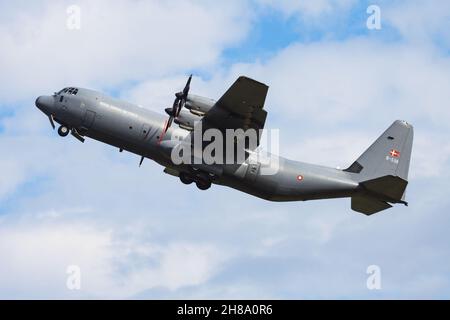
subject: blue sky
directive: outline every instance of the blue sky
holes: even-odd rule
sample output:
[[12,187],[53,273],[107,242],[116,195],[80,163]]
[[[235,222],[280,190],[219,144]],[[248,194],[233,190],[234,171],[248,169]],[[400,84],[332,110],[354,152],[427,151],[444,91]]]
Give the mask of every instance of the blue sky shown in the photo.
[[[449,215],[449,112],[447,106],[450,96],[450,5],[445,1],[383,1],[373,2],[346,0],[294,1],[177,1],[162,2],[102,1],[40,2],[0,2],[0,85],[0,137],[2,177],[0,187],[0,298],[345,298],[448,298],[450,293]],[[173,94],[182,87],[188,74],[193,71],[192,93],[218,98],[241,73],[269,84],[267,128],[280,129],[280,154],[289,158],[336,167],[347,167],[394,119],[406,119],[416,127],[407,198],[411,206],[399,206],[370,217],[350,211],[349,199],[273,204],[218,185],[203,193],[163,173],[161,167],[147,160],[139,169],[139,157],[88,139],[84,145],[71,138],[62,139],[51,130],[47,119],[34,107],[35,97],[71,85],[94,88],[160,112],[172,102]],[[367,8],[372,3],[381,8],[382,30],[366,29]],[[81,30],[67,30],[67,6],[74,4],[81,8]],[[68,290],[66,269],[70,264],[81,267],[81,290]],[[382,289],[367,290],[367,267],[371,265],[380,266]]]

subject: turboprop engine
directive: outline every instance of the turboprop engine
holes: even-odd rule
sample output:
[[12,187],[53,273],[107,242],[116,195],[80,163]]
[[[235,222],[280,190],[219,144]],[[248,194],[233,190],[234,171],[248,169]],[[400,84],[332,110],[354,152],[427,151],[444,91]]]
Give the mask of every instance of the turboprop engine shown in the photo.
[[189,109],[191,113],[196,115],[198,116],[202,116],[212,108],[216,102],[215,100],[197,95],[189,94],[188,93],[187,98],[185,105],[185,108]]
[[201,120],[203,118],[200,116],[196,115],[184,110],[181,110],[179,114],[174,120],[174,121],[180,128],[191,131],[195,128],[194,127],[195,123]]

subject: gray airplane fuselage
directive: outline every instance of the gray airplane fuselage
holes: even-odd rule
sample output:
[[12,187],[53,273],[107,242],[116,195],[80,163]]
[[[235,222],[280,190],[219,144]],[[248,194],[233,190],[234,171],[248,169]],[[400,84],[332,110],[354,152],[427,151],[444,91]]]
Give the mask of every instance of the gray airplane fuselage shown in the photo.
[[[187,136],[190,132],[177,127],[170,127],[166,133],[162,136],[167,117],[163,115],[133,104],[113,98],[92,90],[77,88],[76,94],[60,93],[50,96],[41,96],[35,101],[38,108],[47,115],[53,117],[55,121],[70,128],[76,128],[80,134],[116,147],[153,160],[166,168],[172,174],[179,172],[193,170],[189,165],[174,165],[170,156],[174,141],[180,140]],[[245,162],[239,165],[218,165],[220,173],[212,182],[216,184],[225,185],[264,199],[274,201],[290,201],[346,197],[350,197],[361,190],[358,179],[357,174],[341,170],[294,161],[278,157],[278,171],[274,174],[262,174],[261,170],[262,164]]]

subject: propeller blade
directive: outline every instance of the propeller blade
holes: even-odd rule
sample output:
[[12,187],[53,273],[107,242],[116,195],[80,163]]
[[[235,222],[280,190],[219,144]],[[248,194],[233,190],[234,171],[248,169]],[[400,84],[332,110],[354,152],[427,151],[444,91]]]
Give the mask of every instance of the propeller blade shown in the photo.
[[176,110],[175,117],[178,117],[183,106],[183,99],[180,99]]
[[192,73],[189,77],[185,87],[183,91],[183,98],[186,99],[190,89],[190,85],[192,78]]
[[166,114],[170,115],[168,116],[173,116],[173,108],[166,108],[165,110]]
[[172,109],[172,116],[174,116],[177,112],[178,105],[181,98],[180,99],[177,95],[176,97],[173,104]]
[[173,119],[173,118],[171,115],[168,120],[165,123],[165,125],[163,129],[163,134],[165,134],[170,126],[171,126]]
[[174,115],[176,117],[178,117],[180,113],[186,102],[189,91],[192,78],[192,74],[191,74],[188,79],[186,84],[182,92],[179,92],[175,94],[177,99],[178,99],[178,103],[176,111]]

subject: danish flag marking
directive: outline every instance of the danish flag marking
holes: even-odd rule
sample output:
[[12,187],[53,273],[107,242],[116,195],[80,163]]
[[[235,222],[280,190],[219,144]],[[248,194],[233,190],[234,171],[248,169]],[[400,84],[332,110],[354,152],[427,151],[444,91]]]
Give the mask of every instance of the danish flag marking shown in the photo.
[[394,149],[392,149],[389,153],[392,157],[399,158],[400,156],[400,152],[398,150]]

